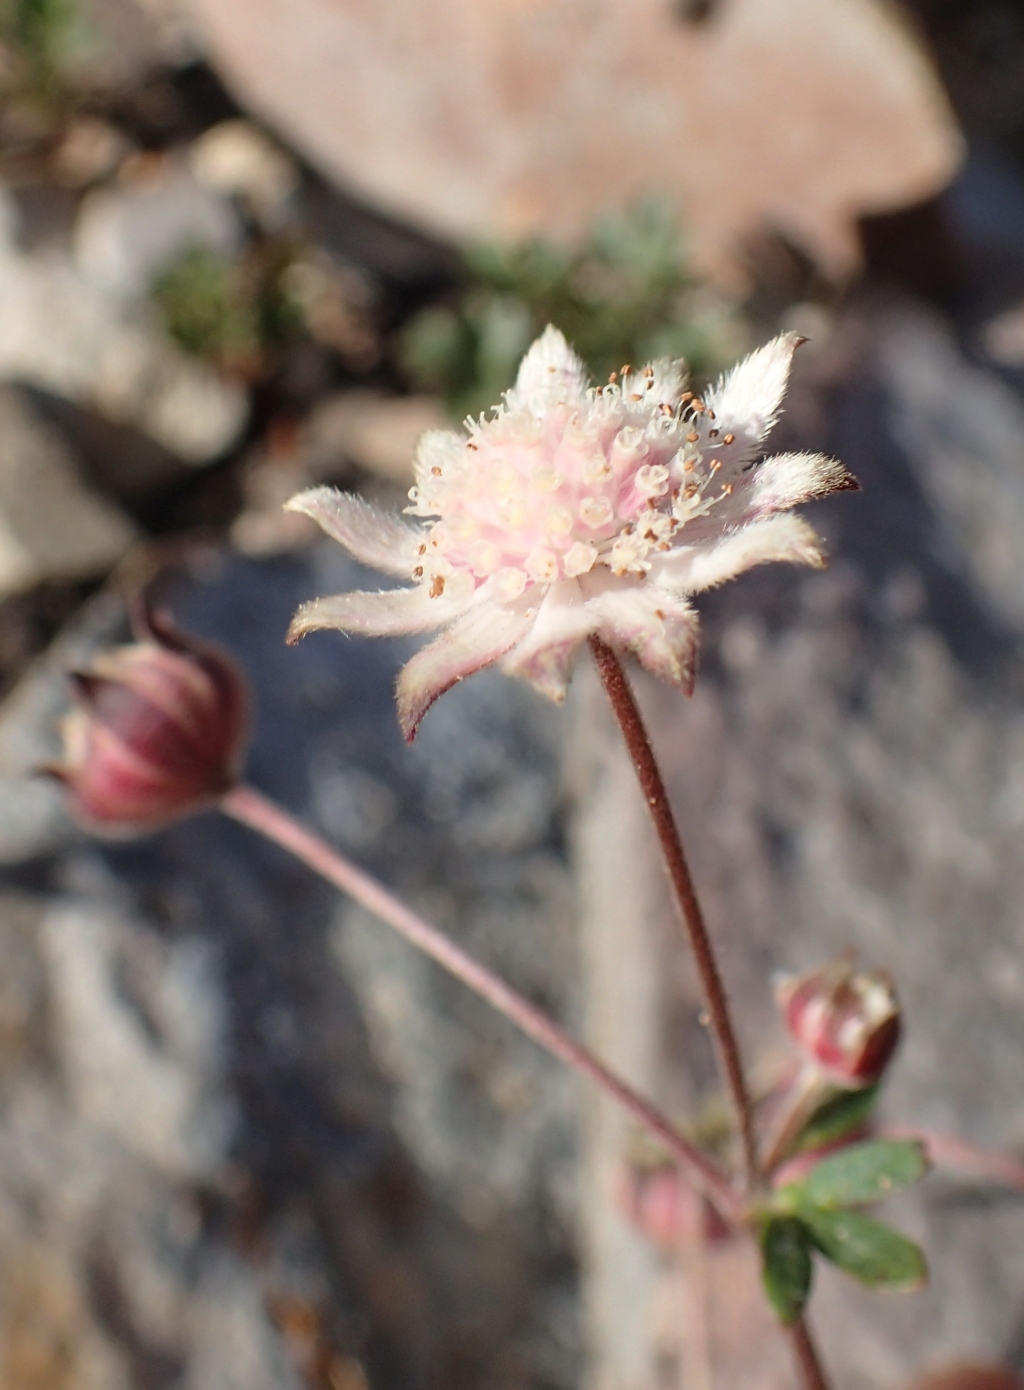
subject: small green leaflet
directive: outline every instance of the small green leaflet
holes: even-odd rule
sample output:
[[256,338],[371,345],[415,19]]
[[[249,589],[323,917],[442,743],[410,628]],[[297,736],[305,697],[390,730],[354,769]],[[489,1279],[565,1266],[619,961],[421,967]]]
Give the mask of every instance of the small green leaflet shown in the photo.
[[790,1324],[800,1315],[810,1290],[812,1275],[812,1264],[809,1234],[798,1220],[791,1218],[774,1218],[766,1222],[761,1233],[761,1247],[763,1260],[762,1277],[767,1296],[776,1315],[783,1324]]
[[889,1195],[916,1182],[929,1168],[922,1144],[916,1141],[871,1141],[850,1146],[818,1163],[802,1184],[796,1185],[795,1198],[802,1215],[807,1207],[830,1208],[866,1205],[883,1199]]
[[917,1246],[895,1231],[855,1211],[845,1210],[827,1210],[808,1206],[801,1211],[801,1219],[821,1253],[852,1276],[869,1286],[893,1289],[911,1289],[919,1287],[927,1281],[927,1267],[923,1254]]
[[841,1091],[828,1099],[816,1110],[799,1136],[794,1147],[794,1152],[802,1152],[820,1147],[842,1138],[863,1123],[870,1113],[879,1092],[878,1084],[860,1089]]

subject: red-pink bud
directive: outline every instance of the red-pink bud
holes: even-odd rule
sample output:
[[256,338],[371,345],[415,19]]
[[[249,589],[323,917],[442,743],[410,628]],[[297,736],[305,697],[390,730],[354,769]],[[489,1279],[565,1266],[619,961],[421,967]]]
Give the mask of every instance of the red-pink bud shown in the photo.
[[236,782],[248,728],[245,680],[232,661],[219,650],[182,635],[163,617],[143,613],[137,623],[141,641],[99,654],[89,671],[73,675],[78,706],[63,722],[65,762],[45,769],[68,786],[72,815],[93,830],[119,834],[152,829],[213,802]]
[[846,1086],[865,1086],[879,1080],[898,1043],[901,1025],[900,1008],[893,983],[886,971],[856,972],[850,959],[842,959],[801,976],[786,977],[778,984],[776,992],[786,1028],[801,1048],[825,1070]]
[[709,1242],[716,1242],[730,1237],[732,1232],[712,1205],[687,1183],[675,1165],[665,1164],[653,1168],[630,1165],[620,1177],[617,1193],[619,1208],[627,1220],[659,1248],[670,1249],[699,1238]]

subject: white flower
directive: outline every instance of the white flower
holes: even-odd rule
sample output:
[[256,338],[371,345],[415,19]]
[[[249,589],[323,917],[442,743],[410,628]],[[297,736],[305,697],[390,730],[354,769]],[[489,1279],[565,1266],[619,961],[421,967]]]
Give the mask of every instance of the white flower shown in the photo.
[[787,512],[798,503],[857,485],[840,463],[817,454],[784,454],[758,461],[761,443],[776,421],[799,337],[785,334],[753,353],[717,383],[704,401],[684,389],[684,363],[661,360],[636,372],[627,367],[605,387],[589,388],[584,367],[558,331],[550,326],[524,356],[515,386],[489,417],[467,422],[467,433],[429,431],[419,442],[408,520],[378,512],[357,497],[321,486],[302,493],[286,505],[312,517],[362,563],[410,580],[413,587],[336,595],[302,605],[291,626],[289,641],[321,627],[368,635],[409,633],[441,627],[444,633],[409,660],[398,681],[399,722],[410,741],[430,703],[457,681],[495,661],[555,701],[563,700],[574,653],[592,633],[617,650],[630,652],[652,673],[689,692],[695,671],[699,620],[688,598],[767,560],[823,565],[820,541],[806,522]]

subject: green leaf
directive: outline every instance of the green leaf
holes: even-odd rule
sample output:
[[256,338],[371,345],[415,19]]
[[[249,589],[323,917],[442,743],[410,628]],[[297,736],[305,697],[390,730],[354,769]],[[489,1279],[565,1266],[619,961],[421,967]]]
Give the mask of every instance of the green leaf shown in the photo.
[[796,1198],[802,1215],[805,1207],[830,1208],[865,1205],[882,1199],[893,1192],[911,1185],[927,1172],[928,1164],[922,1145],[916,1141],[872,1141],[850,1146],[816,1164],[802,1184],[797,1185]]
[[912,1289],[927,1282],[927,1266],[922,1252],[916,1245],[894,1230],[855,1211],[806,1208],[800,1215],[822,1255],[867,1286],[894,1289]]
[[765,1223],[761,1235],[761,1247],[763,1260],[762,1277],[768,1299],[779,1320],[784,1324],[792,1323],[800,1314],[810,1291],[812,1276],[812,1264],[808,1235],[799,1221],[791,1218],[776,1218]]
[[820,1147],[842,1138],[857,1128],[867,1119],[878,1095],[879,1088],[878,1084],[865,1088],[841,1091],[831,1096],[816,1110],[799,1136],[794,1147],[796,1153]]

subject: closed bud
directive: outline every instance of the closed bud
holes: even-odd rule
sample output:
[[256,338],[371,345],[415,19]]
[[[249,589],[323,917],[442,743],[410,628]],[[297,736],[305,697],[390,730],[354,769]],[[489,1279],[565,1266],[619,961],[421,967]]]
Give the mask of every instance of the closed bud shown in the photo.
[[73,674],[77,707],[63,722],[64,762],[44,769],[68,787],[71,815],[94,831],[118,834],[150,830],[213,803],[237,781],[248,726],[245,679],[225,653],[180,634],[166,618],[142,612],[136,624],[140,641],[99,654],[88,671]]
[[848,958],[826,965],[805,975],[784,977],[775,988],[785,1026],[802,1050],[832,1077],[848,1088],[871,1085],[881,1077],[898,1044],[901,1026],[900,1007],[891,978],[884,971],[858,972]]

